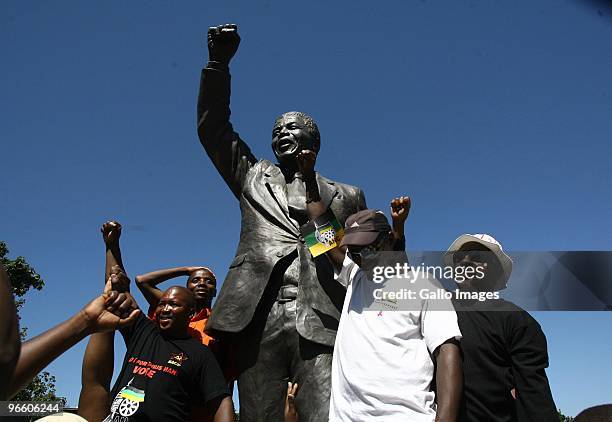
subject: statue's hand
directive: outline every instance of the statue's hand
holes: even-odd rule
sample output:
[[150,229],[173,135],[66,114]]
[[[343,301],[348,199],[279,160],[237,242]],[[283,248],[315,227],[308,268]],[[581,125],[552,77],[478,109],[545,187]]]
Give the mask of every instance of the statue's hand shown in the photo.
[[210,27],[208,31],[208,40],[209,60],[216,61],[228,64],[236,52],[240,42],[240,37],[237,29],[237,25],[233,24],[226,24],[214,27]]
[[296,157],[298,168],[303,177],[304,181],[315,178],[314,166],[315,166],[317,154],[311,150],[302,150]]

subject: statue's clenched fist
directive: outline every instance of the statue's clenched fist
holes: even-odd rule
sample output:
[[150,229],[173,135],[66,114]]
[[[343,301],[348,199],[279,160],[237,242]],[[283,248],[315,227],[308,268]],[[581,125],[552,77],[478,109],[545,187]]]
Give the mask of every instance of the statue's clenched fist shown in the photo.
[[216,61],[228,64],[236,52],[240,42],[240,37],[238,34],[237,25],[233,24],[226,24],[214,27],[210,27],[208,31],[208,40],[209,60]]

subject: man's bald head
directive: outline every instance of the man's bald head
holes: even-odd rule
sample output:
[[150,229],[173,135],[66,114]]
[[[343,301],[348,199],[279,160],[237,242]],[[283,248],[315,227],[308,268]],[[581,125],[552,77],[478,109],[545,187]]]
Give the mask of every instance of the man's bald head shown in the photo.
[[172,295],[177,298],[184,300],[186,305],[191,308],[195,308],[195,303],[196,301],[194,293],[185,287],[183,286],[172,286],[165,291],[164,294]]
[[172,286],[165,291],[159,301],[155,310],[155,317],[159,328],[165,336],[172,338],[180,338],[188,336],[188,329],[190,321],[195,311],[196,300],[194,294],[188,289],[182,286]]

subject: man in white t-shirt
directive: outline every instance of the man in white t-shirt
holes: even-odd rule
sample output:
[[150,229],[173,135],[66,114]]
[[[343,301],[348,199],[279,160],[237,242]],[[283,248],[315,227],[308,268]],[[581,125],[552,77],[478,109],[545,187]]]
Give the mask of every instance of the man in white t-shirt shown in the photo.
[[[403,223],[410,207],[409,197],[392,201],[392,212],[394,216],[394,231],[390,226],[383,212],[376,210],[363,210],[346,219],[342,244],[325,253],[339,273],[338,279],[347,289],[335,342],[332,367],[332,387],[329,418],[330,422],[343,421],[376,421],[393,422],[420,421],[456,421],[461,395],[462,373],[458,341],[461,337],[456,315],[450,300],[438,299],[433,300],[416,298],[403,307],[398,306],[398,301],[381,298],[380,290],[391,291],[400,289],[409,280],[390,277],[377,283],[371,281],[372,265],[392,266],[398,262],[398,254],[393,252],[403,239]],[[316,156],[312,151],[303,151],[298,157],[299,166],[306,183],[308,212],[317,227],[335,226],[333,222],[318,221],[322,218],[333,218],[333,214],[321,200],[316,182],[311,182]],[[411,284],[411,290],[427,288],[433,291],[441,286],[421,276]],[[397,236],[396,207],[403,208],[402,237]],[[434,383],[437,393],[431,391]]]

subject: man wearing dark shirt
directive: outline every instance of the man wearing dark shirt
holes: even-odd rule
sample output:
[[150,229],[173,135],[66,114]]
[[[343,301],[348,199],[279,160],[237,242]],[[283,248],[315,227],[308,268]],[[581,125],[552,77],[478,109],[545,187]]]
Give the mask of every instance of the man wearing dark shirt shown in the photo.
[[472,275],[459,283],[459,290],[469,298],[453,299],[457,314],[459,327],[463,336],[461,346],[463,354],[464,394],[459,421],[521,421],[556,422],[558,418],[545,370],[548,365],[546,338],[539,324],[527,312],[511,302],[496,298],[479,301],[468,296],[484,292],[495,293],[505,288],[512,270],[512,262],[492,236],[482,234],[460,236],[450,247],[445,257],[446,264],[456,267],[473,268]]
[[223,375],[214,357],[208,348],[189,335],[188,328],[190,319],[194,312],[195,300],[193,293],[184,287],[174,286],[165,291],[155,310],[156,321],[152,321],[141,314],[132,327],[120,330],[125,340],[127,349],[122,368],[112,392],[111,414],[104,420],[125,422],[138,421],[183,421],[189,419],[192,405],[205,402],[214,416],[214,422],[233,422],[233,407]]

